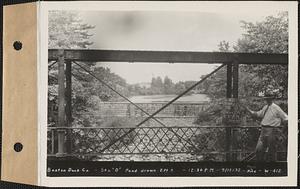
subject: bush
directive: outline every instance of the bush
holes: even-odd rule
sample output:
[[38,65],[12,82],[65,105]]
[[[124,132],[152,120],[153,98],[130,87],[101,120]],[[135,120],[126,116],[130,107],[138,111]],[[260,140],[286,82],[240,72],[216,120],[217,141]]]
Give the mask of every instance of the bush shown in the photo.
[[[123,129],[119,131],[117,128],[130,127],[135,127],[134,120],[126,117],[108,117],[110,118],[105,118],[105,120],[103,122],[103,127],[107,128],[111,128],[107,134],[107,138],[109,141],[109,143],[114,141],[118,139],[118,138],[122,136],[130,130],[129,128]],[[133,130],[123,138],[120,142],[126,145],[132,143],[136,134],[136,132],[137,131]]]
[[[72,134],[73,142],[72,153],[79,154],[78,158],[85,160],[90,160],[97,159],[97,156],[87,156],[83,155],[92,153],[97,155],[97,154],[101,155],[103,153],[102,150],[112,143],[116,144],[109,147],[108,151],[112,152],[113,151],[117,151],[125,146],[129,145],[133,143],[136,132],[135,130],[126,135],[125,137],[120,140],[116,142],[115,141],[130,130],[130,127],[135,127],[133,120],[128,118],[112,117],[102,118],[98,123],[97,127],[102,127],[100,130],[93,126],[89,126],[88,129],[76,129],[72,130]],[[89,122],[95,122],[92,120],[85,120]],[[127,126],[129,128],[123,128]]]
[[[241,102],[234,99],[215,99],[207,109],[199,113],[195,119],[194,123],[200,125],[209,125],[213,126],[230,124],[228,125],[245,125],[249,124],[253,125],[249,116],[241,105]],[[224,161],[225,156],[221,154],[209,154],[215,151],[220,152],[225,151],[226,138],[225,133],[225,129],[216,129],[210,128],[205,131],[195,136],[194,142],[198,149],[202,149],[199,153],[204,153],[203,157],[205,161]],[[257,140],[257,133],[251,130],[247,131],[241,129],[239,135],[234,142],[236,147],[241,148],[243,144],[249,149],[253,150],[253,145],[255,145]],[[228,112],[236,112],[239,119],[235,122],[229,118],[227,118]],[[244,138],[239,138],[241,134]],[[208,139],[207,141],[207,136],[212,136]],[[203,152],[208,152],[206,154]]]
[[212,116],[209,112],[203,111],[199,113],[198,114],[196,120],[194,122],[195,124],[199,124],[204,122],[208,122],[212,120],[213,118]]
[[223,152],[225,149],[225,143],[226,145],[225,137],[225,133],[223,129],[211,129],[205,128],[207,129],[203,129],[201,133],[197,134],[192,139],[194,145],[195,143],[196,148],[192,147],[192,151],[194,151],[196,155],[197,154],[202,155],[204,161],[223,161],[223,155],[221,154],[213,154],[211,153],[218,152]]
[[203,111],[199,112],[194,122],[194,124],[200,125],[201,124],[216,125],[220,125],[222,121],[222,112],[224,108],[222,103],[221,100],[216,100],[213,102],[211,102],[211,104],[208,108]]

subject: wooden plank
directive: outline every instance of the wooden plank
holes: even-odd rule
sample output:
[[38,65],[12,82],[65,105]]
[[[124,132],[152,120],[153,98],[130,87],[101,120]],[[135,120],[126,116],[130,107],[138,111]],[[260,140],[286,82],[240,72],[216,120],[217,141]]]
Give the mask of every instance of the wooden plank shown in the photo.
[[[177,51],[139,51],[117,50],[109,50],[77,49],[75,50],[65,50],[65,58],[70,60],[81,61],[89,61],[93,62],[97,61],[120,62],[136,62],[141,63],[146,62],[167,63],[165,62],[174,63],[231,63],[235,60],[238,60],[240,64],[288,64],[288,54],[269,54],[247,53],[216,52],[199,52]],[[50,49],[48,52],[48,60],[58,60],[58,49]]]

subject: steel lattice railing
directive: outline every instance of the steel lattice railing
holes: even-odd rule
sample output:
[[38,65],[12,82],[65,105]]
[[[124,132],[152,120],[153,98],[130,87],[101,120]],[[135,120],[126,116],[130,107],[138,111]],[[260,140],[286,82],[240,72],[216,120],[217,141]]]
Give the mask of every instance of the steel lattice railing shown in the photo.
[[[115,143],[110,147],[102,152],[105,147],[131,129],[131,127],[114,128],[110,127],[103,128],[97,127],[88,127],[66,128],[49,127],[48,132],[48,156],[55,156],[56,150],[56,138],[55,134],[58,129],[66,129],[66,140],[71,139],[71,152],[68,156],[87,158],[92,156],[105,155],[114,155],[159,154],[190,154],[203,157],[203,160],[207,159],[211,159],[220,161],[224,161],[227,153],[235,154],[237,160],[241,160],[254,151],[259,132],[259,127],[233,127],[234,136],[232,139],[232,146],[231,151],[225,151],[226,138],[225,133],[226,126],[197,126],[199,127],[192,126],[190,127],[141,127],[137,128],[123,139]],[[278,160],[286,158],[286,139],[282,134],[278,136],[277,143],[277,151]]]

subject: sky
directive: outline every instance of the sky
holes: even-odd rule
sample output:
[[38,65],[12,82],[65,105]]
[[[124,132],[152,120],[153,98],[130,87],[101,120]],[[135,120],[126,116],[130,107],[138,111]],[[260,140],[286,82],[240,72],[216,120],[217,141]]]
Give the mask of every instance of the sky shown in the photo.
[[[86,12],[79,12],[83,22],[96,27],[89,33],[93,34],[90,40],[95,43],[88,48],[95,49],[130,50],[151,50],[188,51],[217,51],[219,42],[224,40],[229,42],[231,46],[234,45],[244,32],[241,26],[241,20],[253,22],[262,21],[266,16],[275,15],[279,12],[254,12],[256,13],[246,12],[237,14],[231,13],[191,12],[160,11],[90,11]],[[124,78],[127,82],[131,84],[143,82],[150,82],[152,77],[162,76],[163,77],[167,76],[174,81],[198,80],[204,74],[211,72],[217,66],[209,64],[149,64],[129,63],[103,62],[98,65],[108,67],[114,72]]]

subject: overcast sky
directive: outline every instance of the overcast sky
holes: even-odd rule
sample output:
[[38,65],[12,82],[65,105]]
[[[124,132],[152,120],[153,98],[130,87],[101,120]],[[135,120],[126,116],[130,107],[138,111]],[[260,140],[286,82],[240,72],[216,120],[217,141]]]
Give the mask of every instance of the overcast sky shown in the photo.
[[[219,42],[223,40],[230,42],[231,46],[236,43],[237,39],[240,38],[243,32],[240,21],[242,20],[254,22],[263,20],[266,16],[275,15],[279,12],[255,12],[255,14],[248,12],[236,14],[231,13],[183,12],[171,12],[145,11],[141,12],[135,11],[120,12],[112,11],[90,11],[88,12],[81,12],[80,14],[84,22],[95,26],[92,32],[93,36],[90,40],[95,43],[89,48],[98,49],[129,50],[163,50],[186,51],[217,51]],[[101,65],[111,68],[111,70],[125,79],[129,83],[150,82],[153,76],[169,77],[174,81],[195,80],[199,80],[201,75],[209,73],[216,65],[196,64],[146,64],[130,63],[126,64],[122,63],[101,63]]]

